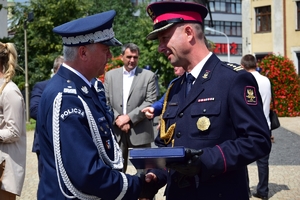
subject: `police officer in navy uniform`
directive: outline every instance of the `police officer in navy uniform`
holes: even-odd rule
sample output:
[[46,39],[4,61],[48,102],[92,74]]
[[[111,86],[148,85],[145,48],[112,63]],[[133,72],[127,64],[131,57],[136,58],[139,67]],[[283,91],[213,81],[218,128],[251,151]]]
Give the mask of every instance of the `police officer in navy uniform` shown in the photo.
[[205,45],[203,24],[207,13],[207,8],[200,4],[183,2],[159,2],[148,5],[147,11],[154,23],[154,29],[146,38],[150,40],[158,39],[159,43],[158,51],[166,56],[173,66],[182,66],[187,73],[172,83],[166,94],[162,116],[160,131],[154,143],[160,147],[185,146],[186,161],[181,163],[167,163],[168,170],[152,169],[146,176],[146,181],[166,184],[166,200],[180,200],[184,199],[197,200],[235,199],[240,200],[249,199],[248,194],[246,176],[246,166],[269,153],[271,145],[268,125],[263,113],[261,97],[258,91],[258,86],[253,76],[245,71],[238,65],[222,62],[217,56],[210,52]]
[[123,161],[121,151],[112,132],[110,118],[103,102],[99,100],[97,92],[91,83],[92,79],[104,73],[104,68],[109,58],[111,58],[110,46],[118,46],[122,44],[114,37],[112,25],[116,12],[112,10],[69,22],[54,28],[54,32],[62,36],[64,48],[64,62],[54,77],[49,81],[42,95],[38,110],[37,128],[39,133],[40,155],[44,167],[41,176],[38,188],[37,199],[42,200],[82,199],[86,200],[95,199],[113,200],[118,199],[136,199],[140,196],[149,197],[140,191],[147,186],[141,178],[122,173]]

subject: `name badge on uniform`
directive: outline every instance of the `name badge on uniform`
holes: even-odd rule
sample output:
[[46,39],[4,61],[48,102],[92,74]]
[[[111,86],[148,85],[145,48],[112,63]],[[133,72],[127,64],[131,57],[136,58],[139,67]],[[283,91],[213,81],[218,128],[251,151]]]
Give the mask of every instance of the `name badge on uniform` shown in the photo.
[[210,125],[210,121],[208,117],[204,116],[202,117],[200,117],[197,122],[197,127],[200,131],[204,131],[208,130],[208,129]]

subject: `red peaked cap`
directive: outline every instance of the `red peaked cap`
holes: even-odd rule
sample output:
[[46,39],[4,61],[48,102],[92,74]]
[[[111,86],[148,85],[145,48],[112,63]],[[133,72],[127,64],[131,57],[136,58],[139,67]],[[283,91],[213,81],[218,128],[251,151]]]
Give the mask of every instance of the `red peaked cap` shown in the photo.
[[153,31],[147,35],[147,40],[153,40],[157,39],[158,32],[165,30],[177,23],[188,22],[194,22],[203,24],[204,20],[207,15],[208,11],[206,7],[200,4],[188,2],[159,2],[148,5],[147,10],[148,15],[150,16],[153,21]]

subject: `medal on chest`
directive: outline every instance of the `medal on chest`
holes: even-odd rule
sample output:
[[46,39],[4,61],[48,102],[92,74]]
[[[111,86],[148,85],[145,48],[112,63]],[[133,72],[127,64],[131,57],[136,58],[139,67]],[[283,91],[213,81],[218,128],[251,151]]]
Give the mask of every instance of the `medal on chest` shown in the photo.
[[210,121],[208,117],[204,116],[202,117],[200,117],[197,122],[196,125],[197,123],[197,127],[200,131],[204,131],[208,130],[208,129],[210,125]]

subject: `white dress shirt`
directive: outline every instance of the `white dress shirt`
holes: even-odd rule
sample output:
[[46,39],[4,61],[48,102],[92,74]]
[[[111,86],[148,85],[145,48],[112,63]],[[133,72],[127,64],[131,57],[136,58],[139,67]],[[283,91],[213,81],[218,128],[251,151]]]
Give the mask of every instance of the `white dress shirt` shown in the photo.
[[270,110],[271,92],[271,86],[270,82],[268,78],[260,74],[260,73],[256,71],[252,71],[251,73],[255,78],[257,82],[259,88],[259,92],[261,96],[263,105],[263,108],[264,114],[266,118],[269,128],[270,128],[270,120],[269,116]]
[[127,103],[129,95],[130,90],[134,77],[136,69],[136,67],[132,70],[130,72],[126,71],[124,67],[123,68],[123,114],[127,114]]

